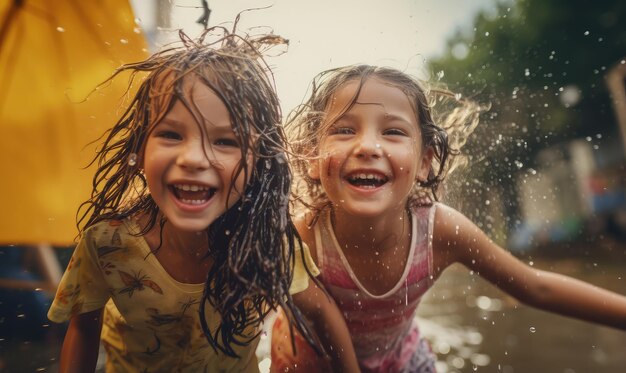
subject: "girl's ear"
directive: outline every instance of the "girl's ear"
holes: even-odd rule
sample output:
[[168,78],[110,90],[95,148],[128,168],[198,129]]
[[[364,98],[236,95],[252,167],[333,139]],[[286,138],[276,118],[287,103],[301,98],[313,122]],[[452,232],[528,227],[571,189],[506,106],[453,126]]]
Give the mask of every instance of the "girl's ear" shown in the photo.
[[314,180],[319,180],[320,178],[319,165],[319,161],[316,157],[315,159],[309,161],[309,165],[307,173],[310,178]]
[[432,165],[432,161],[434,154],[433,148],[429,146],[424,149],[423,153],[419,162],[419,168],[416,176],[418,181],[423,181],[421,182],[427,181],[429,173],[431,169]]

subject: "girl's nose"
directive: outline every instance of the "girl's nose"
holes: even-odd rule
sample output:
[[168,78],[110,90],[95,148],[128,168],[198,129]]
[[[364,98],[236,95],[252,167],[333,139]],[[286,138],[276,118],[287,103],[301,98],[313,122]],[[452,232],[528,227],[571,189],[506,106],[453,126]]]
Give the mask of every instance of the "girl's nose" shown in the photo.
[[210,148],[208,147],[200,141],[190,141],[182,147],[177,159],[177,163],[179,166],[192,171],[197,170],[204,170],[209,168],[212,163],[209,158]]
[[355,149],[355,153],[357,157],[364,158],[370,158],[368,157],[376,158],[380,158],[382,155],[382,147],[378,137],[372,134],[364,134],[357,139],[357,143]]

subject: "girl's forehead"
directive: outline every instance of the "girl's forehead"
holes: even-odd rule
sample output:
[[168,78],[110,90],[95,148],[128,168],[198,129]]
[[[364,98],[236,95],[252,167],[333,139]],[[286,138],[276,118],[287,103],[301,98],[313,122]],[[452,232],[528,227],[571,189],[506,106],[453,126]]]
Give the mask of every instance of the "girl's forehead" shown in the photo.
[[[229,103],[223,101],[224,95],[218,93],[203,80],[199,77],[192,74],[183,78],[183,82],[181,91],[183,100],[188,104],[184,107],[180,102],[182,98],[177,98],[178,106],[173,106],[167,116],[182,115],[181,111],[188,111],[193,116],[196,123],[201,125],[208,130],[214,130],[233,131],[236,126],[241,127],[246,125],[249,121],[243,120],[241,116],[241,110],[232,110]],[[255,127],[251,126],[246,130],[244,130],[245,136],[248,140],[253,142],[257,140],[260,136]],[[174,107],[180,107],[178,113],[172,113]],[[234,104],[244,105],[244,100]],[[246,106],[247,111],[252,109]]]
[[185,100],[190,103],[192,110],[196,112],[196,114],[206,118],[213,116],[219,116],[223,118],[228,118],[230,123],[230,114],[226,105],[220,96],[210,87],[198,77],[194,75],[190,75],[183,78],[182,92]]
[[406,94],[399,88],[391,83],[376,77],[371,77],[364,82],[353,80],[346,82],[335,91],[330,100],[326,112],[331,115],[346,112],[348,108],[360,105],[377,105],[388,114],[400,115],[417,123],[417,116],[414,107]]
[[180,78],[178,82],[181,85],[177,88],[173,86],[165,91],[160,95],[153,97],[153,104],[160,107],[152,123],[156,125],[165,118],[171,121],[182,123],[194,123],[200,125],[205,129],[218,128],[231,129],[232,125],[229,111],[226,105],[222,100],[210,87],[197,77],[191,75]]

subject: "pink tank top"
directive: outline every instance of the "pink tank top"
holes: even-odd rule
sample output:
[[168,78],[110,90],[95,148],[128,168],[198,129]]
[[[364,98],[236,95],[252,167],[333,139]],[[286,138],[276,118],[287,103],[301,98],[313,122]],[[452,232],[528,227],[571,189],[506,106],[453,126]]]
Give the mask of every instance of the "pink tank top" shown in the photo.
[[384,294],[374,295],[365,289],[354,274],[335,237],[330,218],[330,209],[323,210],[314,228],[319,268],[321,272],[320,280],[331,294],[344,314],[360,364],[369,370],[385,372],[402,371],[420,348],[424,348],[424,343],[420,342],[419,332],[415,320],[415,312],[422,295],[432,286],[432,238],[434,214],[436,208],[436,204],[415,208],[412,212],[412,226],[410,250],[406,266],[400,279],[393,288]]

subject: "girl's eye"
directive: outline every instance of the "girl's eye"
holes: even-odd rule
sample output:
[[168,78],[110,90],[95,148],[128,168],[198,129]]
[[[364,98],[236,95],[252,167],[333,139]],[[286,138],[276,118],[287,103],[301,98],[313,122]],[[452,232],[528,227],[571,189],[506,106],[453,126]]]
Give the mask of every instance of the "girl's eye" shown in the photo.
[[228,138],[220,138],[215,140],[215,145],[225,146],[230,147],[239,147],[239,143],[236,139]]
[[408,136],[408,135],[404,130],[396,128],[391,128],[386,130],[382,133],[385,135],[400,136]]
[[161,131],[156,133],[156,137],[157,137],[174,140],[181,140],[182,138],[182,136],[176,132],[174,131]]
[[354,134],[354,130],[352,128],[346,127],[333,127],[330,132],[330,134],[337,135],[347,135]]

